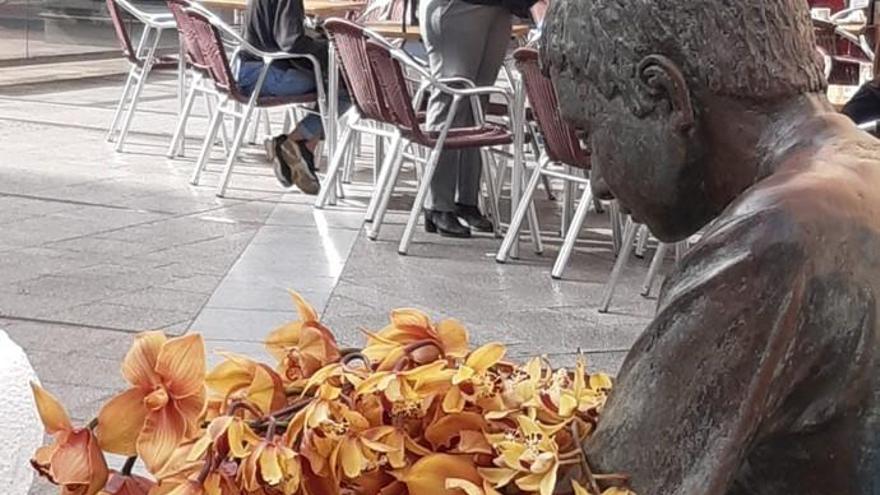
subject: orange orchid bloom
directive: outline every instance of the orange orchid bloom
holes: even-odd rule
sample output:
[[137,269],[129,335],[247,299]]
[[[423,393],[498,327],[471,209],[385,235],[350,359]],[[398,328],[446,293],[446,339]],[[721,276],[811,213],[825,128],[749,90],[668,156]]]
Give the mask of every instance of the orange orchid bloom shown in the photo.
[[362,353],[374,363],[378,363],[377,371],[386,371],[394,369],[402,358],[409,357],[416,366],[430,363],[442,357],[455,358],[463,358],[469,351],[467,330],[456,320],[444,320],[436,325],[432,324],[427,314],[415,309],[402,309],[391,312],[391,323],[378,333],[368,333],[368,342]]
[[207,374],[206,383],[209,389],[222,397],[224,403],[240,400],[254,406],[264,415],[272,411],[279,409],[285,405],[286,396],[282,379],[277,373],[268,366],[254,361],[244,356],[232,353],[219,353],[226,359]]
[[340,359],[340,355],[338,345],[332,333],[320,323],[317,312],[298,293],[290,292],[299,314],[299,320],[280,327],[270,333],[265,342],[268,352],[279,361],[278,371],[288,382],[295,383],[310,377],[321,368]]
[[123,362],[122,374],[133,387],[116,396],[103,406],[98,417],[97,436],[104,451],[127,456],[138,455],[152,473],[159,472],[180,444],[199,434],[198,420],[205,406],[205,353],[202,336],[195,334],[169,339],[161,332],[148,332],[138,336]]
[[[469,456],[461,456],[446,454],[432,454],[418,460],[414,465],[403,471],[394,473],[399,479],[405,483],[410,494],[455,495],[460,495],[463,486],[472,486],[482,487],[485,483]],[[457,481],[447,486],[447,480],[462,480],[467,483]],[[478,495],[485,495],[479,492]]]
[[112,472],[109,480],[104,488],[98,495],[148,495],[150,491],[157,484],[153,481],[136,475],[124,475],[114,471]]
[[109,472],[105,459],[91,430],[87,428],[74,428],[65,409],[55,397],[33,382],[31,385],[39,415],[47,433],[54,437],[55,443],[39,448],[31,462],[34,468],[53,483],[61,486],[61,495],[95,495],[104,488],[108,478]]

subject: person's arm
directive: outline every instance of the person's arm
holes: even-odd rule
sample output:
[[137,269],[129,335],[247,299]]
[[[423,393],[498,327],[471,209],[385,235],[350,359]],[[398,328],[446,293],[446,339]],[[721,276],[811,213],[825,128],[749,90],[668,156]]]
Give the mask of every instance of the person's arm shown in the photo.
[[792,384],[782,369],[786,353],[794,343],[805,292],[804,255],[797,234],[778,213],[734,221],[708,235],[664,286],[658,314],[630,351],[596,433],[587,444],[588,453],[598,472],[630,473],[633,490],[645,495],[722,495],[728,493],[734,478],[760,426],[778,408]]
[[275,41],[281,50],[289,53],[310,54],[316,56],[324,70],[327,65],[327,43],[321,40],[316,40],[309,36],[304,26],[305,18],[303,0],[280,0],[274,24]]

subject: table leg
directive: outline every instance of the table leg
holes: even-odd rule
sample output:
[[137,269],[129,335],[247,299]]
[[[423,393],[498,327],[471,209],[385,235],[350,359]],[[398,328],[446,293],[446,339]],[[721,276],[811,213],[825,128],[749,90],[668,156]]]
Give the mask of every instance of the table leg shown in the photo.
[[[514,88],[514,107],[513,111],[514,145],[514,154],[513,167],[511,173],[510,203],[511,209],[510,218],[512,219],[521,199],[524,162],[523,156],[525,115],[525,97],[522,77],[512,77],[510,82]],[[519,258],[519,235],[518,233],[511,248],[510,257]],[[536,226],[530,224],[531,236],[537,235],[535,231]]]
[[[335,44],[331,39],[328,49],[328,101],[326,107],[328,115],[325,118],[326,125],[325,134],[325,144],[326,154],[329,163],[330,157],[334,156],[335,149],[337,144],[336,139],[338,124],[338,108],[339,74],[337,64],[336,49]],[[330,192],[329,201],[331,205],[336,203],[336,190]]]

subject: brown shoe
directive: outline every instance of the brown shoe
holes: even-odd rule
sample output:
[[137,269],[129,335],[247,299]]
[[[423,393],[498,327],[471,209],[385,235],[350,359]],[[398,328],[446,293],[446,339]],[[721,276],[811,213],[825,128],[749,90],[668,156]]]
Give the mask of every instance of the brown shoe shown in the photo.
[[290,181],[301,191],[307,194],[316,195],[321,189],[321,183],[316,175],[311,170],[303,157],[302,151],[299,143],[291,139],[286,139],[279,143],[276,149],[277,158],[275,162],[280,162],[286,165],[289,173]]

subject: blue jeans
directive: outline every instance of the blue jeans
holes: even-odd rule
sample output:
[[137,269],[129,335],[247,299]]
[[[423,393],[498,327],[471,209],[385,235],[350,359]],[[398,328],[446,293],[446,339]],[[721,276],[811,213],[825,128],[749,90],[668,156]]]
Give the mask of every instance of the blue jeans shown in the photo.
[[[313,93],[317,89],[314,74],[310,71],[273,64],[269,69],[260,96],[292,96]],[[245,94],[250,95],[254,90],[264,63],[257,61],[244,61],[239,69],[238,82]],[[297,124],[296,130],[307,140],[324,139],[324,131],[321,118],[316,114],[309,114]],[[337,108],[340,115],[351,106],[350,98],[343,84],[340,82]]]

